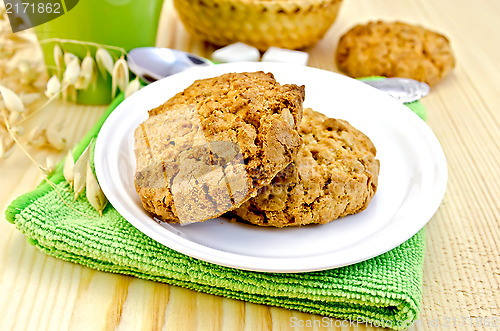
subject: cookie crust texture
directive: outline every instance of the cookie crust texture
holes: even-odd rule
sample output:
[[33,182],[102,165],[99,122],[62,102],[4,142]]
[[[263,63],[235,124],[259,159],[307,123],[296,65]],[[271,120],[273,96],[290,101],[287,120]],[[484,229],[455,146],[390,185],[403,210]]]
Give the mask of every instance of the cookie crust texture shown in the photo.
[[277,175],[270,184],[260,189],[258,195],[246,202],[232,213],[244,220],[255,225],[281,227],[328,223],[340,217],[360,212],[366,208],[377,190],[380,163],[376,156],[376,148],[367,136],[345,121],[331,118],[310,109],[304,109],[304,117],[299,130],[304,142],[295,159],[288,167]]
[[428,83],[430,86],[435,85],[449,74],[455,65],[455,59],[452,52],[449,40],[443,35],[420,26],[411,25],[400,22],[387,22],[377,21],[353,27],[340,38],[336,53],[337,66],[348,75],[357,78],[371,76],[400,77],[410,78]]
[[267,184],[294,159],[302,143],[297,127],[302,118],[302,105],[305,95],[304,86],[290,85],[280,85],[271,73],[258,72],[248,73],[231,73],[212,78],[199,80],[158,107],[150,110],[148,118],[134,132],[137,168],[134,180],[136,189],[146,210],[163,221],[187,223],[202,221],[219,216],[239,206],[257,193],[259,189]]

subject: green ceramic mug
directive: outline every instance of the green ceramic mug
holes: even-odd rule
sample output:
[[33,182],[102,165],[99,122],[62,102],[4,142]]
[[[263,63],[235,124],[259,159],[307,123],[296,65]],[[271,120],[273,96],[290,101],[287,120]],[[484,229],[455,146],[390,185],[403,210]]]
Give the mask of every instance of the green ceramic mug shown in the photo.
[[[50,75],[55,74],[54,48],[57,43],[65,52],[70,52],[83,59],[89,51],[93,57],[97,49],[93,44],[81,45],[72,42],[54,41],[54,39],[63,40],[74,40],[111,46],[128,51],[133,48],[140,47],[155,46],[159,18],[162,6],[164,0],[80,0],[75,7],[56,19],[35,27],[35,31],[42,47],[45,62]],[[99,75],[97,82],[86,90],[77,90],[77,102],[88,104],[108,104],[111,100],[111,78]],[[115,58],[121,55],[120,51],[110,51]]]

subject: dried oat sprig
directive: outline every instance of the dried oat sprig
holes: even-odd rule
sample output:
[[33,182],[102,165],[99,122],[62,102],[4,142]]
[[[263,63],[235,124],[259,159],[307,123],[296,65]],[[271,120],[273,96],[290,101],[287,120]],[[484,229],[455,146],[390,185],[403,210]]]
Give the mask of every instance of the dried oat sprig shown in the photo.
[[62,150],[65,148],[66,144],[66,140],[62,135],[55,127],[51,126],[45,130],[45,134],[47,141],[51,146],[57,150]]
[[[17,135],[19,136],[23,136],[25,131],[23,126],[19,126],[21,125],[12,127],[12,132]],[[9,122],[10,124],[10,119]]]
[[0,95],[2,96],[5,106],[9,111],[14,112],[21,113],[25,111],[24,105],[19,96],[7,87],[0,85]]
[[[11,124],[14,123],[18,124],[23,118],[23,117],[20,113],[14,112],[10,112],[8,119]],[[1,104],[0,106],[1,108]]]
[[40,147],[46,144],[47,142],[45,136],[45,127],[41,123],[39,124],[33,128],[31,130],[28,135],[28,144],[34,147]]
[[18,95],[21,100],[25,106],[25,107],[30,105],[34,103],[36,101],[40,99],[41,95],[41,93],[37,92],[29,92],[27,93],[19,93]]
[[4,109],[2,109],[2,115],[4,119],[7,131],[8,131],[15,144],[19,146],[23,152],[45,175],[49,173],[48,172],[47,169],[42,166],[35,160],[33,158],[30,154],[26,149],[23,144],[20,143],[12,129],[8,120],[6,113]]
[[85,150],[80,156],[76,162],[73,169],[74,179],[74,188],[75,196],[74,200],[76,200],[81,193],[82,193],[85,188],[86,176],[86,165],[88,160],[89,160],[91,141]]
[[50,97],[49,98],[44,104],[32,111],[27,115],[25,116],[17,123],[16,124],[21,123],[27,120],[32,117],[37,113],[44,109],[56,98],[61,94],[62,90],[58,90],[60,91],[56,93]]
[[64,64],[67,67],[72,61],[76,60],[78,61],[78,65],[80,64],[79,61],[80,62],[79,58],[74,54],[69,52],[65,52],[63,56]]
[[90,52],[88,52],[85,58],[82,60],[80,74],[74,86],[78,89],[87,89],[92,82],[96,83],[95,66],[95,62],[93,58],[90,54]]
[[50,98],[60,93],[61,89],[61,83],[56,75],[54,75],[48,80],[47,85],[47,87],[45,93],[45,95],[49,98]]
[[[7,128],[12,137],[15,142],[32,162],[35,164],[45,178],[44,179],[54,190],[63,203],[71,209],[78,213],[89,218],[96,219],[80,211],[69,204],[64,198],[61,194],[56,184],[55,184],[46,176],[50,173],[50,169],[42,166],[35,160],[33,158],[21,143],[17,139],[14,134],[10,130],[10,125],[7,121]],[[3,115],[5,119],[5,113],[2,109]]]
[[[23,145],[20,143],[12,129],[8,120],[4,109],[1,109],[2,115],[6,124],[6,128],[13,140],[15,144],[19,146],[23,152],[37,167],[45,178],[44,179],[54,190],[63,203],[71,209],[83,216],[95,219],[95,218],[88,215],[80,211],[69,204],[60,193],[58,186],[54,183],[47,177],[53,169],[55,162],[54,160],[46,159],[47,165],[46,167],[41,166],[30,154]],[[89,149],[88,147],[86,151]],[[87,156],[88,159],[88,153]]]
[[64,59],[63,51],[59,45],[60,44],[55,44],[53,52],[54,61],[56,66],[57,74],[58,77],[60,77],[63,69]]
[[76,82],[80,74],[80,66],[79,59],[77,58],[73,58],[67,65],[66,69],[63,74],[63,78],[62,82],[64,87],[68,86],[75,85]]
[[11,154],[12,148],[15,142],[14,138],[9,142],[5,142],[5,134],[7,134],[15,136],[24,134],[24,127],[20,125],[17,125],[13,127],[10,124],[12,120],[18,122],[18,121],[25,109],[24,105],[20,97],[10,89],[0,85],[0,95],[1,99],[0,106],[4,120],[0,121],[1,125],[0,126],[2,135],[0,137],[0,158],[5,159]]
[[75,166],[73,155],[71,151],[72,150],[68,150],[63,169],[63,175],[65,179],[70,185],[70,187],[73,187],[74,179],[74,164]]
[[129,71],[127,62],[123,56],[118,60],[117,60],[113,68],[112,77],[112,97],[116,95],[117,87],[122,91],[126,91],[125,90],[129,81]]
[[62,91],[62,98],[68,101],[75,102],[77,101],[77,90],[75,86],[73,85],[64,85]]
[[49,43],[55,42],[61,44],[70,44],[83,45],[90,46],[98,48],[103,48],[116,51],[122,54],[126,54],[127,52],[126,50],[120,47],[108,45],[101,44],[92,42],[75,40],[69,39],[53,38],[49,38],[40,41],[39,40],[40,44]]
[[107,203],[107,200],[93,172],[89,161],[87,161],[86,178],[86,196],[90,204],[98,211],[100,216],[102,217],[104,209]]
[[57,163],[55,159],[52,155],[48,156],[47,156],[46,160],[46,164],[45,169],[49,172],[47,173],[51,173],[56,169]]
[[30,85],[37,80],[39,74],[35,69],[31,63],[25,60],[20,62],[17,68],[20,73],[20,80],[21,84],[26,85]]
[[106,72],[110,74],[111,76],[113,73],[114,61],[111,55],[107,50],[103,48],[98,48],[100,49],[97,49],[95,57],[96,57],[96,62],[100,72],[103,77],[106,77]]

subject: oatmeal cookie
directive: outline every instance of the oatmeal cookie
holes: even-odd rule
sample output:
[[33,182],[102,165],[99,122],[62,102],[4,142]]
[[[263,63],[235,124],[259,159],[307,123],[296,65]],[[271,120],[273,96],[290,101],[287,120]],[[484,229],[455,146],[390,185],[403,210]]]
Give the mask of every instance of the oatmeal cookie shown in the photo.
[[232,73],[208,79],[199,80],[158,107],[149,111],[149,118],[135,130],[135,151],[137,166],[135,177],[135,187],[146,210],[163,221],[187,223],[202,221],[216,217],[239,206],[244,202],[257,194],[258,189],[270,183],[277,173],[287,167],[297,153],[301,144],[298,126],[302,117],[302,103],[304,99],[304,86],[280,85],[270,73],[255,72],[251,73]]
[[293,162],[276,176],[270,184],[260,189],[258,195],[246,202],[232,213],[244,220],[257,225],[280,227],[328,223],[339,217],[360,212],[365,209],[377,190],[379,167],[379,162],[376,158],[376,149],[368,137],[353,127],[348,122],[327,117],[310,109],[304,109],[304,117],[299,130],[304,142]]
[[336,54],[336,60],[340,69],[352,77],[380,76],[391,77],[405,77],[425,82],[433,86],[450,73],[455,64],[455,59],[452,53],[449,40],[441,34],[431,31],[419,26],[414,26],[399,22],[389,23],[379,21],[355,26],[340,38]]

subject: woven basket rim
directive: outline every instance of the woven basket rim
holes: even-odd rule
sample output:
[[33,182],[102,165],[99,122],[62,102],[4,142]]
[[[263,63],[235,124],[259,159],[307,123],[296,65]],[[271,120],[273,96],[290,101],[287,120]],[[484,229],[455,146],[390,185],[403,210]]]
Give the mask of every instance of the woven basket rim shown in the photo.
[[297,49],[311,46],[324,36],[326,32],[336,19],[342,0],[174,0],[174,5],[184,25],[189,32],[216,45],[223,46],[239,41],[244,42],[263,51],[273,46],[291,49]]

